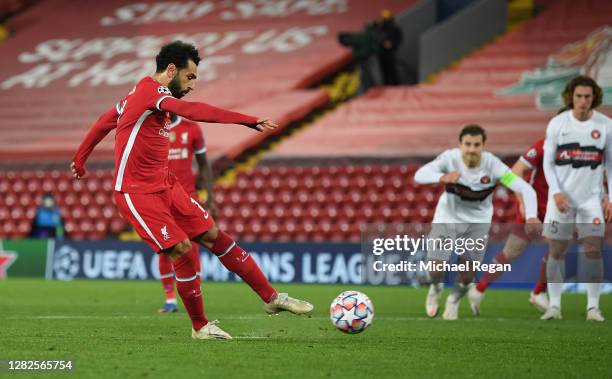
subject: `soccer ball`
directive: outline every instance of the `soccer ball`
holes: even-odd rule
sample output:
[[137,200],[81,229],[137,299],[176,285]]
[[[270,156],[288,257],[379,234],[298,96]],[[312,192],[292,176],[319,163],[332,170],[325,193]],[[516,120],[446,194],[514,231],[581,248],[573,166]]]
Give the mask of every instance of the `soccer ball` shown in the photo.
[[374,308],[370,299],[363,293],[356,291],[345,291],[335,298],[330,305],[330,317],[332,322],[336,328],[345,333],[354,334],[362,332],[372,323],[374,315]]

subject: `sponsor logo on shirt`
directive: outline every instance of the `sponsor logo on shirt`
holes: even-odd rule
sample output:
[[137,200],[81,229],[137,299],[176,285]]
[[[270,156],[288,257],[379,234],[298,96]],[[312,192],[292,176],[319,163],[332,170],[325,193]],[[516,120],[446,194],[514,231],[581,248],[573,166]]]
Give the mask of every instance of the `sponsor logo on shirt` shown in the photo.
[[484,200],[494,192],[495,186],[490,187],[482,190],[474,190],[467,186],[461,184],[455,183],[450,183],[445,185],[445,191],[452,194],[459,196],[462,200],[467,201],[480,201]]
[[168,159],[171,160],[175,160],[184,159],[188,158],[189,154],[188,149],[186,148],[170,148],[169,153]]
[[574,168],[589,167],[593,170],[603,163],[603,150],[595,146],[582,146],[578,143],[569,143],[571,144],[557,145],[555,164],[559,166],[570,165]]

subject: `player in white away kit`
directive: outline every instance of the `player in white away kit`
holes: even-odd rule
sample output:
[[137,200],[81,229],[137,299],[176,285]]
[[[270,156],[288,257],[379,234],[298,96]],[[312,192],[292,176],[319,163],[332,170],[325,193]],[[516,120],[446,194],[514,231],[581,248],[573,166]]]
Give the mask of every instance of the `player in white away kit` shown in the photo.
[[[484,129],[477,125],[468,125],[463,128],[459,136],[460,147],[443,152],[434,160],[421,167],[415,174],[415,181],[419,184],[445,184],[445,191],[438,201],[429,238],[442,238],[484,240],[484,244],[480,246],[474,245],[461,254],[455,248],[455,252],[459,255],[459,263],[466,264],[465,270],[458,272],[458,281],[453,292],[448,296],[443,316],[444,320],[456,320],[458,316],[458,309],[461,298],[466,294],[474,278],[473,266],[469,262],[482,262],[486,250],[487,234],[493,215],[492,194],[498,182],[521,195],[525,205],[526,224],[541,224],[537,217],[537,204],[536,193],[530,185],[512,172],[510,168],[494,155],[484,150],[486,135]],[[429,317],[435,317],[438,313],[439,301],[443,287],[444,270],[431,270],[429,273],[432,280],[426,302],[426,312]],[[428,249],[428,260],[436,265],[449,261],[452,252],[439,248]]]
[[599,300],[603,275],[603,264],[601,252],[605,230],[604,217],[609,222],[612,218],[612,203],[606,201],[602,210],[604,169],[603,165],[604,161],[608,172],[608,188],[612,189],[612,121],[606,116],[594,110],[602,101],[602,90],[593,79],[585,76],[578,76],[568,83],[563,93],[563,99],[568,110],[554,117],[548,125],[544,147],[544,171],[549,187],[548,203],[543,235],[549,240],[549,257],[547,265],[549,308],[541,320],[561,319],[561,295],[565,270],[565,256],[569,243],[572,238],[575,224],[586,256],[584,270],[587,274],[587,320],[603,322],[604,319],[599,308]]

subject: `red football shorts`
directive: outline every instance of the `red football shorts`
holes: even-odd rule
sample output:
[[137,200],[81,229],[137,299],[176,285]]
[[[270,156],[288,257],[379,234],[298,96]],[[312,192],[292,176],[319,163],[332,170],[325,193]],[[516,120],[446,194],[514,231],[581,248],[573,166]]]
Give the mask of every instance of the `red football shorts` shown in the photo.
[[210,229],[215,223],[210,214],[194,199],[186,193],[180,184],[176,181],[171,188],[160,192],[147,194],[132,194],[120,192],[114,192],[114,198],[120,213],[133,227],[140,237],[157,252],[171,247],[186,239],[192,239]]

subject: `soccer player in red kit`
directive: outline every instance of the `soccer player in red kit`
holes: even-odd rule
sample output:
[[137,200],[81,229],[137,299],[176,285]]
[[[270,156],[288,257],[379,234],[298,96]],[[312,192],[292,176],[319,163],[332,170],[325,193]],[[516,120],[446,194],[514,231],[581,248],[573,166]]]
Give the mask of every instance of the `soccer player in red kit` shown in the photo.
[[[517,161],[511,169],[517,176],[524,177],[529,173],[531,178],[530,183],[536,192],[538,207],[538,218],[543,220],[546,213],[546,207],[548,199],[548,187],[543,169],[543,154],[544,139],[540,139],[531,146]],[[523,205],[521,199],[517,197],[517,213],[514,227],[511,232],[502,251],[494,257],[493,262],[502,264],[511,263],[522,254],[527,247],[531,238],[525,232],[523,226],[525,222]],[[468,298],[472,311],[476,315],[480,314],[480,305],[487,287],[503,274],[502,270],[494,273],[485,273],[476,285],[468,290]],[[529,302],[542,312],[546,311],[548,307],[548,300],[546,296],[546,262],[549,254],[547,252],[542,259],[539,275],[535,286],[530,295]]]
[[204,312],[197,262],[191,253],[192,241],[203,245],[216,255],[227,269],[237,274],[257,293],[264,303],[264,309],[268,314],[284,311],[300,314],[312,312],[312,304],[278,293],[271,285],[251,256],[246,252],[227,234],[217,228],[210,214],[195,200],[189,196],[168,168],[170,113],[196,121],[219,123],[236,123],[261,131],[278,127],[273,122],[222,109],[200,102],[187,102],[180,99],[194,88],[197,77],[198,52],[193,45],[176,41],[163,46],[156,58],[156,71],[153,76],[141,79],[126,97],[100,117],[87,134],[76,152],[71,168],[74,178],[81,179],[85,173],[85,161],[94,148],[112,129],[116,128],[115,151],[114,199],[121,214],[134,228],[141,238],[157,252],[168,255],[172,261],[178,292],[192,321],[192,339],[231,339],[230,335],[208,320]]
[[[198,202],[198,195],[197,190],[202,190],[206,186],[207,197],[205,208],[216,219],[216,210],[213,199],[214,195],[212,188],[212,173],[207,158],[205,141],[202,130],[197,123],[175,115],[171,115],[170,131],[168,136],[170,145],[169,156],[169,171],[176,175],[177,179],[185,191]],[[165,304],[158,312],[162,313],[169,313],[176,312],[177,308],[174,287],[174,273],[171,260],[166,254],[158,254],[158,264],[162,286],[164,290]],[[197,263],[195,271],[200,272],[200,261],[198,245],[192,243],[192,253]],[[194,156],[197,163],[197,176],[193,173],[192,164]]]

